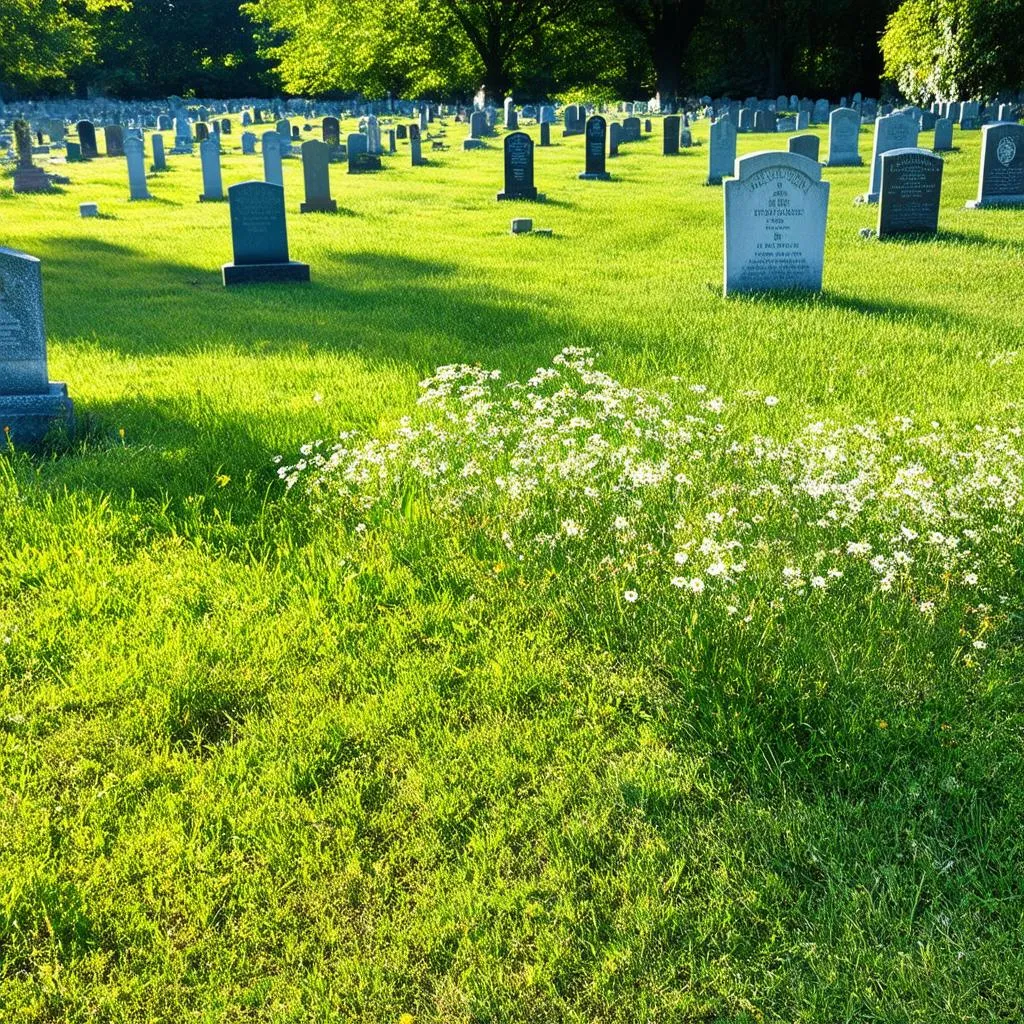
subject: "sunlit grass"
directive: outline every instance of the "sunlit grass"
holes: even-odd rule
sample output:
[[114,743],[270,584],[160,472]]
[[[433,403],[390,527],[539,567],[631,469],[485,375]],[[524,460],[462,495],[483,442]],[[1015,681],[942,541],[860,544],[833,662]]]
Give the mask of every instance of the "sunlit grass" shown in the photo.
[[[663,159],[659,137],[624,147],[610,182],[581,182],[582,138],[535,151],[543,205],[500,204],[501,145],[465,154],[454,122],[429,167],[410,168],[406,143],[378,175],[331,174],[340,215],[299,215],[301,164],[285,164],[291,255],[312,265],[312,286],[222,289],[218,267],[231,257],[227,205],[201,204],[198,154],[149,179],[154,202],[129,204],[123,160],[68,167],[73,183],[52,196],[0,196],[3,243],[42,258],[52,378],[67,381],[80,419],[77,439],[46,456],[0,460],[0,1018],[23,1021],[395,1021],[405,1012],[423,1021],[1012,1021],[1024,1011],[1021,915],[1022,716],[1019,559],[1012,507],[973,559],[883,593],[867,558],[840,552],[853,569],[826,595],[813,593],[808,526],[713,489],[753,485],[760,471],[721,460],[694,473],[687,531],[708,513],[766,514],[764,569],[730,614],[705,561],[673,567],[687,532],[658,536],[659,516],[680,498],[670,487],[643,511],[615,510],[607,537],[550,482],[534,510],[560,538],[542,559],[519,561],[540,526],[503,541],[505,505],[459,498],[458,486],[382,488],[374,503],[316,500],[279,480],[275,455],[294,465],[305,442],[351,430],[388,440],[404,415],[422,423],[418,383],[442,363],[480,364],[522,381],[565,346],[584,346],[623,385],[690,396],[680,408],[722,425],[737,443],[798,444],[818,419],[837,432],[873,421],[888,439],[899,415],[965,451],[1018,421],[1024,211],[964,211],[976,188],[980,133],[961,133],[946,165],[939,238],[905,243],[861,240],[877,212],[853,205],[870,169],[825,169],[832,187],[822,296],[722,300],[722,190],[705,187],[707,145]],[[659,541],[658,557],[629,580],[599,557]],[[224,184],[260,176],[260,157],[241,157],[237,125],[224,157]],[[510,237],[509,218],[524,213],[555,237]],[[674,573],[709,579],[701,596],[671,585]],[[741,150],[785,146],[785,138],[741,137]],[[643,528],[620,549],[616,516]],[[79,220],[81,201],[98,201],[106,219]],[[801,569],[801,597],[784,567]],[[882,447],[897,466],[902,441]],[[698,405],[723,395],[722,413]]]

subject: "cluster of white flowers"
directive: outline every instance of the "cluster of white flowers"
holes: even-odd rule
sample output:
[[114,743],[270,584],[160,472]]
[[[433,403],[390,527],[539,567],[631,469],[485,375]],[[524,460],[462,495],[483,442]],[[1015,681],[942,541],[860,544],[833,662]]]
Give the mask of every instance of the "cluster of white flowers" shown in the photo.
[[[499,372],[466,365],[444,366],[421,385],[420,411],[383,440],[343,435],[338,443],[304,445],[299,461],[278,471],[288,487],[347,503],[355,520],[394,527],[394,519],[413,499],[446,529],[471,531],[515,560],[523,573],[536,565],[612,589],[627,605],[646,606],[649,598],[706,602],[717,597],[733,616],[739,607],[867,593],[905,597],[929,619],[954,591],[999,590],[1011,567],[1024,491],[1024,443],[1019,427],[943,431],[935,424],[918,425],[908,417],[845,426],[811,421],[791,437],[746,436],[727,424],[732,403],[699,385],[678,381],[671,394],[627,387],[595,368],[589,350],[568,348],[524,383],[502,380]],[[745,391],[767,417],[776,417],[780,399]]]

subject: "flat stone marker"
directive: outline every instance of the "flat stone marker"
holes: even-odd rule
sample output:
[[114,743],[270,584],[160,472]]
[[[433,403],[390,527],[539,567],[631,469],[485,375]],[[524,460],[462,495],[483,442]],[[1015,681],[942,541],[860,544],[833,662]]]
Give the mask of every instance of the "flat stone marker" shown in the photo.
[[820,141],[817,135],[807,135],[796,135],[789,138],[788,143],[788,151],[792,153],[796,153],[818,162]]
[[982,147],[980,165],[978,198],[965,204],[970,209],[1001,206],[1024,206],[1024,125],[1013,123],[997,123],[984,126],[982,130]]
[[134,201],[151,199],[146,180],[144,145],[140,139],[132,136],[124,140],[124,154],[126,158],[129,183],[129,198]]
[[736,127],[729,117],[725,116],[712,123],[710,130],[708,185],[720,185],[723,179],[733,174],[736,157],[737,135]]
[[200,153],[203,184],[203,192],[199,197],[199,202],[214,202],[223,201],[224,197],[220,159],[220,146],[216,138],[211,135],[200,143]]
[[606,169],[606,145],[607,123],[604,117],[600,115],[594,115],[587,120],[585,132],[585,170],[578,177],[583,180],[610,180],[610,175]]
[[882,155],[882,172],[878,224],[878,238],[901,234],[933,234],[937,232],[944,160],[929,150],[918,148],[908,148],[890,151]]
[[283,186],[266,182],[248,181],[229,187],[228,192],[234,261],[221,267],[225,287],[247,283],[310,282],[310,266],[289,259]]
[[330,148],[326,143],[311,139],[301,145],[305,193],[305,201],[300,206],[300,213],[322,212],[337,213],[337,203],[331,196],[329,174]]
[[534,184],[534,142],[525,132],[517,131],[506,136],[504,142],[504,191],[497,194],[497,200],[536,200],[540,197]]
[[515,235],[518,234],[530,233],[533,229],[533,221],[529,218],[513,218],[511,222],[511,234]]
[[55,423],[71,424],[72,406],[65,384],[49,382],[43,315],[41,265],[37,258],[15,250],[0,248],[0,428],[9,427],[11,440],[18,446],[31,446],[41,441]]
[[860,202],[873,203],[878,202],[881,182],[881,157],[884,153],[895,149],[916,148],[918,140],[918,123],[913,117],[901,113],[880,116],[876,119],[869,192],[858,198]]
[[739,158],[735,165],[736,176],[724,181],[725,223],[725,269],[724,294],[795,289],[821,291],[829,184],[821,180],[821,164],[797,154],[771,151],[755,153]]
[[80,217],[85,218],[97,217],[99,214],[98,204],[93,202],[91,203],[81,203],[79,207],[80,211]]
[[844,166],[861,166],[863,162],[859,152],[859,136],[861,124],[861,115],[853,108],[838,108],[829,115],[829,139],[827,165],[831,167]]
[[264,181],[283,187],[282,139],[280,134],[275,131],[269,131],[262,134],[262,154],[264,170]]
[[359,133],[350,133],[347,140],[348,158],[348,173],[353,174],[378,171],[382,169],[381,157],[369,152],[369,141],[366,135]]

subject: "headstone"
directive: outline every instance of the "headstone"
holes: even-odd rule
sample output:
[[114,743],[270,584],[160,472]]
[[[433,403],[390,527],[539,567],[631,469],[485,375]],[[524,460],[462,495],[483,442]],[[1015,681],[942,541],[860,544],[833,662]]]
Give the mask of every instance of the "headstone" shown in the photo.
[[[612,122],[609,127],[609,157],[616,157],[618,154],[618,149],[622,136],[622,130],[621,125],[617,122]],[[544,145],[543,138],[543,125],[542,128],[542,145]]]
[[737,159],[735,166],[736,176],[725,181],[725,294],[794,289],[817,291],[821,289],[829,184],[821,180],[821,165],[797,154],[770,151],[751,154]]
[[540,124],[540,147],[546,147],[550,146],[550,132],[551,126],[550,122],[544,121]]
[[323,142],[329,146],[334,147],[340,146],[340,123],[338,118],[331,116],[327,116],[322,119],[321,125]]
[[399,141],[405,141],[408,137],[408,126],[403,123],[399,123],[396,127],[396,136]]
[[469,135],[463,142],[463,148],[467,150],[485,147],[482,137],[487,131],[487,120],[484,111],[475,111],[470,115],[469,126],[470,126]]
[[1016,123],[1018,119],[1015,107],[1011,104],[1000,104],[997,113],[997,120],[1001,122],[1009,122]]
[[732,175],[736,157],[736,127],[727,115],[712,123],[710,133],[708,185],[719,185],[725,177]]
[[757,109],[754,115],[754,133],[765,133],[775,130],[775,119],[770,116],[768,112],[762,109]]
[[926,149],[908,148],[889,151],[883,155],[878,224],[878,238],[898,234],[933,234],[937,231],[944,159]]
[[788,143],[788,151],[791,153],[796,153],[818,162],[820,141],[817,135],[806,134],[808,135],[795,135],[789,138]]
[[232,131],[232,128],[230,119],[225,117],[220,120],[219,124],[221,133],[225,135],[230,135]]
[[812,124],[823,124],[827,122],[829,118],[829,104],[827,100],[823,99],[819,99],[814,105],[812,115]]
[[145,200],[153,198],[147,188],[144,153],[144,147],[142,141],[133,136],[124,140],[124,151],[127,163],[129,184],[129,194],[130,200]]
[[194,127],[195,136],[195,140],[200,143],[204,142],[210,135],[209,126],[204,122],[197,122]]
[[623,120],[623,142],[639,142],[641,139],[641,123],[639,117],[635,116],[630,116]]
[[153,162],[151,166],[152,171],[157,172],[161,172],[167,170],[163,136],[157,132],[151,136],[151,140],[153,153]]
[[680,118],[676,115],[670,115],[663,118],[663,155],[677,155],[679,151]]
[[369,152],[367,136],[360,133],[350,133],[347,140],[348,158],[348,174],[355,174],[381,170],[382,166],[380,157]]
[[41,265],[37,258],[15,250],[0,248],[0,427],[9,428],[9,440],[18,446],[31,446],[41,441],[56,423],[70,424],[73,409],[65,384],[49,382],[43,316]]
[[47,191],[53,186],[50,179],[42,169],[34,165],[32,158],[32,139],[30,127],[26,121],[19,119],[14,122],[15,141],[18,159],[13,182],[14,193],[31,193]]
[[420,130],[418,125],[409,125],[409,134],[411,161],[411,166],[422,166],[425,162],[422,157]]
[[79,207],[80,211],[80,216],[83,218],[93,218],[99,216],[99,211],[98,204],[94,202],[88,202],[86,203],[81,203]]
[[508,134],[504,141],[504,191],[497,195],[497,200],[535,200],[539,198],[537,189],[534,185],[534,144],[529,135],[521,131]]
[[983,126],[982,131],[982,145],[980,166],[978,198],[967,203],[967,208],[973,209],[995,206],[1024,206],[1024,125],[1013,123],[997,123]]
[[544,123],[551,124],[556,122],[556,115],[553,107],[549,105],[541,105],[539,113],[539,120],[542,124]]
[[606,147],[607,123],[604,117],[600,115],[594,115],[587,120],[585,134],[585,171],[578,176],[583,180],[610,180],[610,175],[606,169]]
[[157,118],[157,127],[159,131],[168,131],[172,129],[173,125],[172,118],[166,114],[160,114]]
[[249,131],[242,133],[240,140],[243,155],[253,155],[256,151],[256,146],[257,138],[255,134]]
[[739,131],[743,133],[748,133],[752,131],[754,127],[754,115],[752,109],[745,107],[739,111]]
[[289,140],[291,139],[291,125],[289,119],[281,119],[276,122],[275,129],[282,138]]
[[199,144],[203,185],[203,191],[199,198],[199,202],[216,202],[224,199],[220,161],[220,147],[217,139],[211,136]]
[[111,125],[104,128],[106,154],[110,157],[116,157],[125,155],[123,131],[119,125]]
[[953,121],[947,117],[938,117],[935,122],[935,126],[934,143],[933,148],[935,152],[944,152],[953,150]]
[[249,181],[228,187],[234,261],[221,268],[224,286],[284,281],[306,282],[310,280],[309,265],[289,260],[283,187],[269,182]]
[[513,218],[511,221],[511,234],[515,235],[520,234],[526,234],[532,232],[533,228],[533,221],[529,218]]
[[859,199],[863,202],[873,203],[878,201],[881,175],[881,155],[891,150],[905,148],[916,148],[918,139],[918,128],[916,120],[907,115],[899,113],[880,116],[876,121],[873,147],[872,164],[869,192]]
[[839,108],[831,112],[829,120],[829,146],[827,163],[829,167],[846,166],[862,166],[862,161],[859,152],[859,137],[861,118],[857,111],[851,108]]
[[282,136],[276,131],[268,131],[262,134],[262,152],[264,172],[264,181],[268,183],[283,187]]
[[301,149],[305,191],[305,201],[300,206],[300,213],[327,212],[333,213],[337,211],[337,203],[331,196],[329,174],[330,148],[326,143],[311,139],[303,143]]
[[67,162],[72,163],[81,162],[83,158],[81,152],[81,144],[68,141],[66,145],[66,153],[65,158]]

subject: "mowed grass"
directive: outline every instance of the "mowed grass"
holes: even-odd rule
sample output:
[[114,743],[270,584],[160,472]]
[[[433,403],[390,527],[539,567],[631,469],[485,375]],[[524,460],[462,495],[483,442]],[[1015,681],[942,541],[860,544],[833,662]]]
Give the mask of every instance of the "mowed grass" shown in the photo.
[[[775,624],[760,640],[733,647],[695,613],[672,638],[616,615],[597,619],[477,557],[462,535],[360,541],[278,481],[272,457],[347,428],[382,433],[416,408],[417,382],[440,363],[479,363],[523,379],[565,345],[593,348],[603,368],[630,385],[658,387],[672,375],[728,396],[748,390],[780,397],[777,408],[749,402],[733,418],[738,432],[794,433],[811,417],[850,423],[907,415],[944,424],[1015,423],[1020,398],[1024,210],[964,211],[976,191],[981,133],[959,133],[946,163],[939,237],[898,243],[859,238],[878,210],[852,204],[867,187],[869,167],[832,169],[823,295],[722,299],[722,189],[705,187],[707,125],[695,125],[696,148],[665,159],[656,133],[609,162],[613,182],[582,182],[582,136],[534,152],[543,204],[499,203],[502,146],[462,153],[463,127],[448,124],[449,149],[414,170],[404,143],[379,175],[331,174],[339,215],[300,215],[301,162],[285,161],[291,256],[312,265],[312,286],[222,289],[219,268],[231,255],[227,204],[202,204],[198,153],[149,178],[154,201],[129,203],[123,159],[70,165],[60,194],[0,197],[0,241],[42,258],[52,378],[69,382],[81,433],[46,455],[0,462],[0,1020],[9,1021],[491,1021],[495,1022],[1012,1021],[1024,1015],[1024,953],[1021,585],[1005,580],[1010,609],[981,664],[957,653],[956,628],[931,640],[876,605]],[[241,157],[237,123],[223,154],[224,184],[262,176],[261,157]],[[554,228],[554,238],[509,236],[514,215]],[[785,137],[741,136],[741,152],[785,145]],[[98,201],[104,219],[78,219],[81,201]]]

